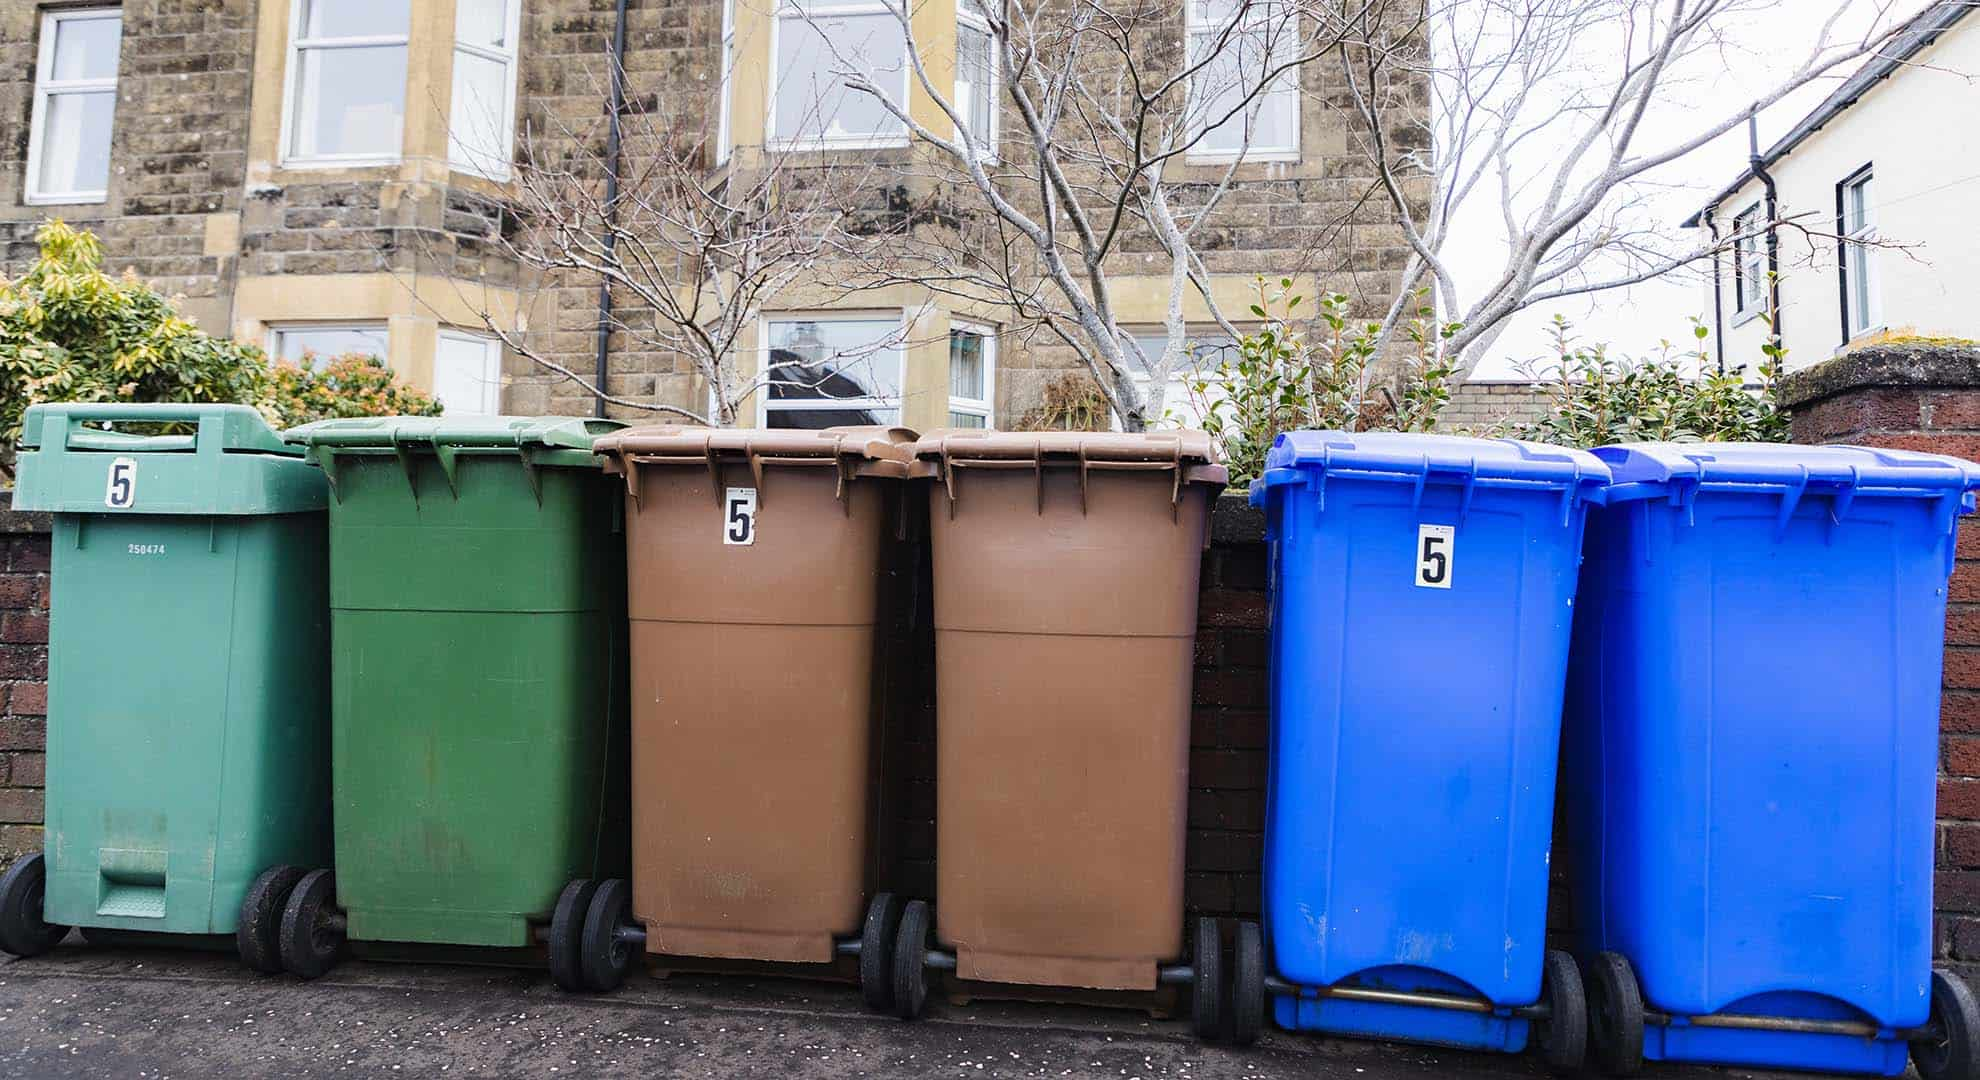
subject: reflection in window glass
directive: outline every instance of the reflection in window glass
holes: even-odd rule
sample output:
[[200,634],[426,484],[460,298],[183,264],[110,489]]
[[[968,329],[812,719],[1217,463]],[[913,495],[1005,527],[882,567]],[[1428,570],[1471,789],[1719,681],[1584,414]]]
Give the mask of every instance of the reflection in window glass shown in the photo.
[[992,396],[994,391],[995,339],[987,329],[970,326],[952,328],[949,341],[950,396],[948,421],[952,427],[986,428],[992,425]]
[[453,167],[497,179],[509,177],[513,144],[516,53],[511,32],[518,0],[461,0],[457,12],[449,127],[449,159]]
[[897,319],[774,320],[768,324],[768,376],[771,381],[766,407],[768,426],[775,428],[822,428],[845,425],[898,423],[902,364],[901,325]]
[[122,24],[118,9],[70,9],[47,12],[42,18],[28,155],[26,202],[30,203],[101,202],[107,196]]
[[898,19],[883,6],[876,6],[872,13],[846,13],[835,7],[831,16],[808,16],[788,6],[778,19],[773,139],[781,143],[815,145],[861,145],[903,139],[906,127],[871,94],[851,90],[833,71],[843,63],[856,65],[879,85],[904,100],[907,68],[906,43]]
[[[996,152],[995,107],[995,86],[991,35],[986,28],[960,15],[957,30],[957,76],[954,104],[967,132],[983,147],[988,157],[994,157]],[[972,0],[962,0],[966,12]]]
[[1229,0],[1189,0],[1188,11],[1187,59],[1193,69],[1187,100],[1187,112],[1192,136],[1202,135],[1191,151],[1196,156],[1289,158],[1298,152],[1299,92],[1296,67],[1287,67],[1300,51],[1296,10],[1279,0],[1234,3]]
[[289,154],[296,159],[395,159],[401,151],[407,72],[409,0],[380,0],[363,3],[335,3],[330,0],[305,0],[303,17],[293,34],[290,63],[292,81]]
[[279,360],[320,370],[333,360],[352,354],[370,355],[384,362],[388,356],[388,330],[383,324],[329,326],[283,327],[275,330],[273,356]]

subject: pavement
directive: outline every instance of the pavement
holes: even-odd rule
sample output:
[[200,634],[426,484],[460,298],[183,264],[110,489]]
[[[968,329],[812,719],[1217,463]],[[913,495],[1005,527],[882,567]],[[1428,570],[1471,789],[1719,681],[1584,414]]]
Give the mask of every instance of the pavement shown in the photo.
[[[541,971],[348,960],[316,983],[249,973],[229,954],[150,949],[92,950],[73,935],[68,943],[33,961],[0,957],[0,1077],[538,1077],[901,1077],[1008,1078],[1031,1077],[1401,1080],[1535,1078],[1547,1075],[1532,1059],[1270,1033],[1248,1049],[1210,1046],[1193,1039],[1184,1023],[1124,1009],[979,1001],[961,1007],[932,995],[927,1016],[913,1024],[865,1012],[853,986],[755,975],[635,975],[614,995],[563,994]],[[1745,1070],[1653,1069],[1648,1080],[1737,1080],[1770,1076]]]

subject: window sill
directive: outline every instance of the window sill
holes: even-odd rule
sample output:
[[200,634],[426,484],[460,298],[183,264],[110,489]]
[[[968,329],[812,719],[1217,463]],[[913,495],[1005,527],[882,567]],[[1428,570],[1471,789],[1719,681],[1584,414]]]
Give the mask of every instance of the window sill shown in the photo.
[[322,172],[400,166],[404,160],[401,155],[385,156],[325,158],[301,158],[283,157],[278,162],[278,168],[285,171],[300,172]]
[[1761,320],[1762,313],[1760,308],[1750,308],[1752,309],[1736,310],[1731,317],[1730,324],[1733,328],[1741,327],[1753,322]]
[[107,204],[107,192],[91,192],[87,193],[37,194],[23,195],[23,205],[36,206],[93,205]]
[[765,144],[765,149],[772,152],[807,153],[847,151],[902,150],[911,147],[911,141],[904,136],[899,138],[853,139],[838,141],[770,141]]
[[1192,153],[1184,155],[1184,164],[1193,165],[1270,164],[1297,164],[1302,160],[1299,150],[1279,151],[1251,151],[1225,154],[1213,153],[1196,154]]

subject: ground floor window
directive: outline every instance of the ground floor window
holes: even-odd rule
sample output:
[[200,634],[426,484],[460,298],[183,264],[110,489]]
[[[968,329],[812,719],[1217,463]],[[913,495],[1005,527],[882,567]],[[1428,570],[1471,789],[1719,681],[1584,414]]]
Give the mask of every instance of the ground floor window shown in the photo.
[[966,428],[994,428],[995,334],[987,327],[959,324],[951,329],[949,344],[950,395],[948,417],[948,426]]
[[816,429],[846,425],[897,425],[900,421],[901,383],[903,364],[903,324],[900,316],[818,314],[776,317],[766,321],[764,370],[768,384],[764,420],[766,427]]
[[502,343],[498,338],[456,330],[444,330],[439,333],[435,352],[433,393],[447,416],[500,414],[501,409],[501,373]]
[[389,335],[385,323],[323,323],[281,325],[272,330],[268,352],[275,359],[319,371],[334,360],[350,354],[369,355],[384,363],[388,358]]

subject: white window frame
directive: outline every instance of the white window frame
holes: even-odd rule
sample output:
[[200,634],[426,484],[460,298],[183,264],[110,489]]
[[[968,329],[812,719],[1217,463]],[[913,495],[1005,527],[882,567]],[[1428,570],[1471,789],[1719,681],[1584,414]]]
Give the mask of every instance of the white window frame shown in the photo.
[[[911,137],[904,123],[899,135],[807,138],[782,138],[777,135],[777,81],[784,73],[779,62],[783,24],[788,20],[842,16],[880,15],[897,16],[893,3],[885,0],[776,0],[771,19],[769,81],[766,94],[765,146],[770,150],[803,152],[810,151],[904,149],[910,145]],[[905,103],[909,100],[912,59],[905,56],[909,44],[904,42],[901,81],[896,103]]]
[[264,350],[270,363],[288,362],[281,355],[282,335],[290,333],[305,333],[315,331],[376,331],[385,337],[387,345],[387,355],[379,356],[379,360],[390,369],[390,323],[385,320],[354,319],[350,320],[328,320],[280,322],[268,326]]
[[714,162],[718,167],[727,163],[732,154],[732,87],[734,66],[735,27],[734,8],[735,0],[723,0],[720,48],[720,81],[718,89],[718,129]]
[[[1761,220],[1761,205],[1756,202],[1735,215],[1733,220],[1734,238],[1734,313],[1751,318],[1764,308],[1766,296],[1764,234],[1759,231]],[[1749,261],[1756,272],[1749,273]]]
[[768,429],[770,412],[848,409],[887,410],[896,413],[896,426],[900,423],[908,393],[906,384],[908,363],[907,346],[908,311],[904,308],[838,311],[790,311],[762,315],[759,326],[757,378],[767,380],[772,367],[773,327],[779,323],[802,322],[860,322],[893,320],[897,328],[894,347],[900,354],[900,397],[896,399],[877,397],[843,398],[825,398],[773,403],[770,385],[766,381],[757,388],[756,424]]
[[[960,44],[961,28],[966,25],[984,35],[989,43],[987,84],[981,89],[988,102],[988,131],[984,133],[970,132],[976,142],[983,144],[987,150],[980,160],[985,164],[994,165],[1000,163],[1000,142],[1001,48],[989,22],[978,10],[978,0],[957,0],[957,86],[961,85]],[[958,145],[968,145],[964,138],[964,125],[960,122],[955,125],[955,137]],[[952,87],[952,96],[960,106],[960,96]],[[958,108],[958,119],[963,118]]]
[[[1291,142],[1282,146],[1248,146],[1238,151],[1205,150],[1199,148],[1211,129],[1198,123],[1207,124],[1207,117],[1192,122],[1188,135],[1193,148],[1184,155],[1185,163],[1216,164],[1282,162],[1297,162],[1301,159],[1304,95],[1300,82],[1302,67],[1295,66],[1276,77],[1290,83],[1289,89],[1260,92],[1259,99],[1269,99],[1274,93],[1286,95],[1292,103]],[[1199,35],[1214,36],[1225,24],[1199,25],[1205,0],[1182,0],[1184,11],[1184,64],[1195,68],[1194,44]],[[1295,51],[1298,47],[1298,9],[1288,6],[1286,17],[1294,22],[1286,38]],[[1249,10],[1259,12],[1261,18],[1270,19],[1272,4],[1253,1],[1257,5]],[[1193,111],[1197,104],[1192,89],[1186,88],[1185,100]],[[1254,99],[1262,112],[1271,102]],[[1238,123],[1242,116],[1241,112],[1230,119]]]
[[[1839,186],[1841,213],[1837,231],[1841,236],[1839,268],[1842,275],[1842,300],[1846,343],[1880,328],[1882,324],[1881,302],[1872,246],[1877,236],[1873,207],[1875,171],[1873,166],[1865,166],[1845,178]],[[1860,196],[1863,202],[1862,225],[1854,230],[1849,229],[1850,201]],[[1858,284],[1864,296],[1860,312],[1855,301]]]
[[463,53],[504,65],[503,103],[499,129],[505,141],[497,167],[485,170],[456,152],[460,145],[453,135],[453,104],[450,100],[448,151],[450,167],[455,170],[497,181],[507,181],[512,177],[517,105],[518,76],[520,56],[520,20],[522,0],[505,0],[507,50],[460,41],[456,30],[452,56],[456,69],[450,75],[450,88],[458,89],[458,56]]
[[[337,154],[302,156],[293,152],[298,107],[301,102],[302,53],[306,50],[399,46],[407,48],[408,74],[411,63],[410,25],[406,34],[322,39],[299,38],[306,0],[290,0],[288,38],[284,58],[285,65],[279,160],[283,168],[350,168],[398,164],[403,160],[404,120],[402,116],[401,145],[399,151],[382,154]],[[409,114],[413,106],[409,93],[403,109]]]
[[[462,409],[457,411],[442,398],[443,415],[479,415],[492,416],[501,414],[503,386],[502,373],[503,343],[499,337],[459,329],[443,327],[438,331],[437,339],[464,342],[483,348],[487,369],[493,376],[484,381],[488,398],[482,403],[486,408],[472,410]],[[436,340],[432,394],[439,397],[439,348]]]
[[983,380],[984,396],[979,399],[956,397],[953,391],[953,368],[949,369],[947,382],[950,387],[947,412],[982,417],[986,430],[995,428],[995,419],[997,331],[990,325],[958,320],[951,323],[951,338],[958,333],[972,334],[982,339]]
[[[23,200],[28,205],[90,204],[107,202],[107,189],[99,191],[46,192],[39,190],[48,101],[51,97],[69,93],[110,92],[114,101],[119,78],[60,80],[53,78],[57,34],[62,23],[123,18],[120,6],[47,10],[41,16],[40,39],[33,95]],[[113,103],[112,124],[114,130],[115,107]],[[121,32],[118,49],[121,54]]]

